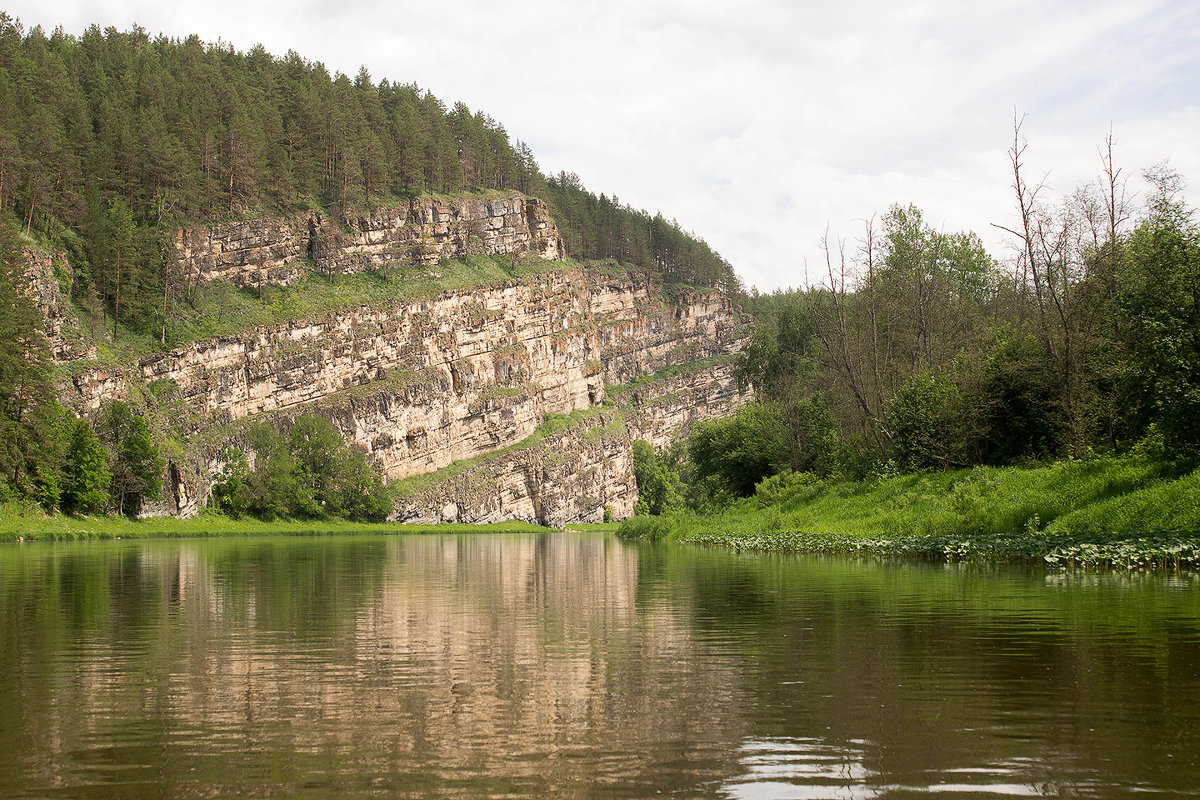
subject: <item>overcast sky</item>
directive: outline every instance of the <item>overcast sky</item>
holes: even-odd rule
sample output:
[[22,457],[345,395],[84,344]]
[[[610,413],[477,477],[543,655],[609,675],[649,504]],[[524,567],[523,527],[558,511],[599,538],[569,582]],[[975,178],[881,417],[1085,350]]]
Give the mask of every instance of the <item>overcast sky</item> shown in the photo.
[[1009,255],[994,224],[1014,224],[1007,150],[1012,146],[1014,110],[1025,116],[1026,160],[1031,178],[1045,175],[1058,197],[1098,174],[1098,148],[1112,125],[1117,163],[1131,175],[1166,159],[1194,185],[1200,178],[1200,2],[1139,0],[926,2],[768,0],[709,3],[676,0],[387,2],[295,0],[286,3],[93,0],[19,0],[6,6],[22,23],[79,35],[92,23],[126,29],[135,23],[155,34],[225,41],[244,51],[258,42],[279,56],[290,49],[353,77],[363,65],[374,79],[417,84],[450,105],[459,100],[503,123],[512,138],[529,142],[544,172],[575,171],[589,189],[679,221],[727,256],[746,282],[763,290],[804,283],[805,261],[817,268],[822,233],[853,238],[866,218],[896,202],[917,204],[936,228],[977,231],[997,258]]

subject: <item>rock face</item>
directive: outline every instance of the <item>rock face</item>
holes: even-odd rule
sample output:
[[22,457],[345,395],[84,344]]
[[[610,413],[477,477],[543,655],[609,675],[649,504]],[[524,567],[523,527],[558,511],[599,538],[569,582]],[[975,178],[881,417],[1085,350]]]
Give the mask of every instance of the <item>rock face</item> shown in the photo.
[[631,438],[645,440],[656,448],[665,449],[679,439],[682,433],[699,422],[728,415],[748,400],[748,393],[739,387],[734,375],[734,363],[722,362],[701,369],[667,377],[644,389],[635,389],[627,402],[628,409],[626,416]]
[[396,517],[402,521],[418,523],[454,522],[485,523],[516,519],[557,527],[578,522],[603,522],[607,516],[619,520],[631,515],[638,499],[629,435],[618,414],[599,416],[546,439],[542,444],[483,462],[415,496],[402,498]]
[[[519,519],[551,525],[629,516],[637,501],[630,440],[639,437],[663,447],[685,426],[726,412],[746,399],[735,387],[727,357],[742,349],[746,325],[727,297],[713,290],[667,295],[642,273],[549,267],[547,272],[520,282],[449,292],[428,299],[378,303],[192,343],[121,368],[74,369],[59,385],[61,402],[85,414],[114,398],[157,403],[161,426],[188,446],[169,461],[164,475],[165,499],[145,512],[189,516],[204,506],[226,445],[244,446],[245,420],[265,419],[281,426],[310,411],[328,418],[390,482],[447,469],[448,478],[427,481],[428,490],[408,497],[395,511],[401,519],[476,522]],[[426,201],[333,223],[315,214],[182,231],[175,240],[175,254],[189,281],[224,279],[241,286],[296,281],[306,268],[341,274],[404,262],[429,264],[474,253],[535,252],[552,263],[563,254],[558,234],[542,203],[533,199],[515,198]],[[548,415],[585,411],[587,420],[527,447]],[[605,407],[606,386],[627,383],[671,367],[667,375],[639,385],[618,409]],[[64,345],[55,349],[61,359],[79,358]]]
[[748,400],[748,394],[737,387],[732,361],[723,360],[650,381],[623,395],[616,407],[561,433],[548,437],[537,446],[484,459],[462,471],[448,470],[449,475],[401,499],[397,507],[397,519],[425,524],[443,521],[482,523],[518,519],[556,527],[577,522],[600,522],[608,518],[619,520],[631,516],[638,499],[632,468],[632,440],[642,439],[661,449],[670,446],[695,423],[726,415]]
[[470,197],[453,201],[426,199],[410,201],[409,205],[334,218],[313,212],[282,218],[267,218],[180,230],[174,239],[173,254],[188,284],[223,279],[244,289],[271,284],[293,284],[310,268],[328,276],[409,264],[432,266],[444,258],[459,259],[478,254],[532,254],[555,262],[565,255],[560,236],[542,201],[517,195],[497,199]]
[[193,413],[193,431],[271,412],[301,412],[314,403],[363,449],[390,480],[423,473],[515,443],[529,436],[547,413],[564,414],[603,403],[606,382],[617,383],[689,360],[738,350],[743,330],[727,299],[716,293],[689,294],[673,307],[652,298],[650,285],[629,276],[607,278],[575,270],[550,273],[531,283],[493,287],[384,308],[364,308],[196,343],[142,361],[132,375],[116,375],[105,369],[75,374],[61,399],[67,404],[95,410],[105,400],[122,396],[129,380],[147,384],[167,380]]
[[48,252],[40,249],[27,248],[23,251],[30,294],[45,319],[44,331],[54,361],[63,362],[79,359],[96,358],[96,347],[82,339],[79,323],[59,284],[56,266],[60,263],[68,273],[65,254]]

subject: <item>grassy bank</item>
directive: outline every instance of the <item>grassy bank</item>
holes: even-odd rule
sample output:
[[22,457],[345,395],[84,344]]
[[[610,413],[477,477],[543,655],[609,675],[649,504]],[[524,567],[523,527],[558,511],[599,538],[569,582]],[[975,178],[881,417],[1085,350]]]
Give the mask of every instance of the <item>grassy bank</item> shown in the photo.
[[707,515],[683,512],[627,520],[618,532],[625,538],[658,539],[748,549],[934,558],[955,561],[1041,560],[1057,566],[1116,567],[1200,567],[1200,470],[1180,473],[1170,465],[1131,459],[1069,462],[1031,469],[981,468],[944,473],[916,474],[866,481],[811,481],[800,477],[761,485],[755,497],[735,502],[719,513]]
[[189,519],[162,517],[133,520],[122,517],[74,517],[62,515],[48,516],[27,509],[0,507],[0,541],[40,541],[100,540],[137,538],[174,538],[373,534],[423,534],[544,532],[552,529],[521,522],[507,522],[484,525],[449,524],[429,525],[414,525],[394,523],[356,523],[339,520],[279,520],[268,522],[251,519],[233,519],[219,514],[205,513]]

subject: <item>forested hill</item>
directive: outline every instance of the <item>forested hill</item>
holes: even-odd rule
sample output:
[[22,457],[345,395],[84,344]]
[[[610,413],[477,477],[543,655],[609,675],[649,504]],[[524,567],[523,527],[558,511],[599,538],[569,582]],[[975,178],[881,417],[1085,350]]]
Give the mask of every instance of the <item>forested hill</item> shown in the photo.
[[536,196],[546,200],[572,258],[611,258],[658,271],[684,282],[732,290],[739,284],[730,264],[703,242],[670,221],[585,190],[576,175],[543,176],[528,145],[511,139],[501,123],[458,102],[449,110],[437,96],[414,85],[373,80],[365,67],[352,79],[290,51],[280,58],[257,46],[243,53],[227,45],[151,36],[139,27],[124,32],[93,26],[80,36],[24,28],[7,14],[0,14],[0,214],[14,216],[23,228],[68,249],[74,271],[73,292],[94,291],[121,325],[151,330],[156,322],[153,298],[161,295],[167,237],[181,226],[239,216],[315,208],[347,213],[434,193],[449,194],[496,189]]

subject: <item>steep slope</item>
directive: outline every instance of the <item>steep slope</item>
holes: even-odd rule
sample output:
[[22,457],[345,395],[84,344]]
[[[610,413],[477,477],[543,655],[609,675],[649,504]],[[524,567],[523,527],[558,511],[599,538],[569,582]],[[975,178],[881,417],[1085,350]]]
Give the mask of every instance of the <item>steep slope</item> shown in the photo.
[[[396,261],[424,263],[431,247],[443,257],[466,255],[473,246],[500,255],[534,254],[559,264],[523,281],[511,280],[409,301],[384,301],[194,342],[120,367],[77,367],[60,385],[60,401],[83,412],[96,411],[106,400],[154,397],[163,408],[162,418],[186,444],[167,466],[168,497],[149,513],[193,514],[202,506],[226,445],[243,446],[244,422],[264,418],[280,423],[311,410],[329,418],[390,481],[421,475],[513,447],[532,437],[548,416],[603,407],[609,385],[622,385],[668,368],[736,353],[742,346],[743,321],[727,297],[713,290],[689,290],[668,297],[655,277],[610,266],[587,268],[562,261],[555,226],[534,198],[513,197],[432,202],[335,223],[310,214],[183,231],[176,239],[178,263],[191,282],[225,280],[252,291],[261,279],[285,284],[312,270],[327,275],[387,267]],[[597,418],[520,454],[518,465],[487,478],[497,502],[477,503],[480,474],[472,473],[472,489],[445,486],[419,506],[402,503],[396,514],[406,518],[449,518],[470,521],[514,518],[556,524],[632,513],[636,498],[629,444],[631,436],[665,444],[680,425],[728,411],[739,399],[726,363],[710,363],[656,392],[647,384],[621,415]]]

